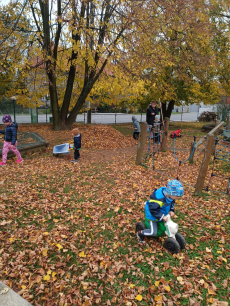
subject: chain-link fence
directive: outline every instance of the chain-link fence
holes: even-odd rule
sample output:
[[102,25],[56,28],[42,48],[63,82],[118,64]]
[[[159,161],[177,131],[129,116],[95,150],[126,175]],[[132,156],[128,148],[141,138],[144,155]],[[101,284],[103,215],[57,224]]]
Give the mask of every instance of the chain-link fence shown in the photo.
[[17,104],[15,100],[3,100],[1,101],[0,102],[0,124],[2,120],[2,117],[6,114],[7,114],[11,115],[12,119],[12,121],[19,123],[45,123],[52,122],[52,119],[49,119],[52,117],[51,108],[48,106],[34,107],[36,108],[23,107],[22,105],[18,104]]

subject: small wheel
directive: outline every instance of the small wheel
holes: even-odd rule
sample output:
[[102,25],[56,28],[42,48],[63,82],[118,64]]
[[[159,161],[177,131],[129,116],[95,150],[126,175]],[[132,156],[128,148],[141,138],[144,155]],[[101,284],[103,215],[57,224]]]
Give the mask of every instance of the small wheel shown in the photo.
[[165,239],[165,240],[163,245],[165,249],[166,248],[169,252],[173,254],[177,254],[180,250],[180,246],[178,242],[173,238],[169,238]]
[[179,243],[181,251],[183,249],[185,249],[186,243],[185,239],[181,234],[177,233],[176,234],[175,236],[178,243]]
[[136,233],[142,230],[146,229],[145,225],[141,222],[137,222],[136,225]]

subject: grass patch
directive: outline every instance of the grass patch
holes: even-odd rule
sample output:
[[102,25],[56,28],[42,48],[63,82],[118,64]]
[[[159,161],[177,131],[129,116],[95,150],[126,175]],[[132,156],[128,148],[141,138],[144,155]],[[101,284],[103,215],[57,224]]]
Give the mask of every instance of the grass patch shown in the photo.
[[114,125],[113,128],[115,129],[125,136],[132,136],[133,134],[133,128],[131,124],[129,125]]

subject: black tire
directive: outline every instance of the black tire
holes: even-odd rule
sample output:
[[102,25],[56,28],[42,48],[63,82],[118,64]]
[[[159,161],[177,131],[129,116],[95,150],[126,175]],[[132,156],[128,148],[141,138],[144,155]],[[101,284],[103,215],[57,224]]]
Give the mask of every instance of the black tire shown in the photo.
[[179,243],[181,251],[183,249],[185,249],[186,244],[186,240],[185,239],[181,234],[177,233],[176,234],[175,236],[178,243]]
[[165,240],[163,245],[165,249],[166,248],[169,252],[173,254],[177,254],[180,250],[180,246],[178,242],[173,238],[169,238],[165,239]]
[[136,225],[136,233],[142,230],[146,229],[145,225],[141,222],[137,222]]

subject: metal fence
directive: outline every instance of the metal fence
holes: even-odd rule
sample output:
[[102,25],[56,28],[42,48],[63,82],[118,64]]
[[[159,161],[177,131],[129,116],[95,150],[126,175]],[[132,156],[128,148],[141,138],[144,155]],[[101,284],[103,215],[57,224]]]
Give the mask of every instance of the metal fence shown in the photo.
[[[6,102],[0,102],[0,125],[2,121],[2,117],[6,114],[10,114],[14,122],[21,123],[49,123],[53,121],[51,110],[49,106],[45,106],[38,108],[33,109],[16,104],[15,101],[10,100]],[[112,113],[91,113],[91,124],[111,124],[132,123],[132,116],[135,116],[139,122],[146,122],[146,113],[138,114]],[[191,113],[175,113],[171,115],[171,120],[176,121],[197,121],[197,112],[193,112]],[[80,114],[78,114],[75,121],[83,124],[87,124],[87,112]]]

